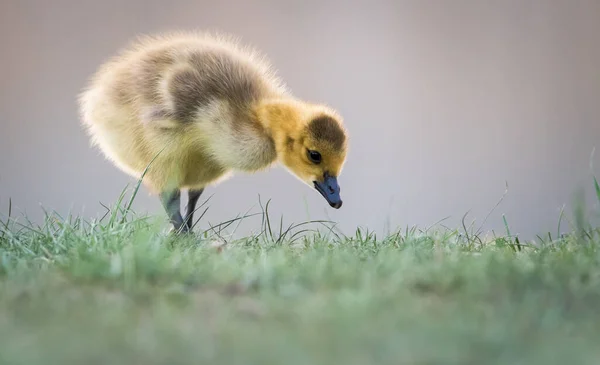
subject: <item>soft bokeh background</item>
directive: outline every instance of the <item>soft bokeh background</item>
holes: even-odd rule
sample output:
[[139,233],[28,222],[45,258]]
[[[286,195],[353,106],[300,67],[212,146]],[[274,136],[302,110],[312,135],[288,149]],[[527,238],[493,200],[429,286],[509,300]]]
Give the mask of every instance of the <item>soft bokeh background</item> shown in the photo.
[[[3,0],[0,4],[0,208],[5,214],[10,196],[15,212],[40,220],[43,208],[95,217],[104,213],[99,201],[111,205],[125,185],[134,181],[113,167],[90,145],[77,120],[76,96],[96,67],[138,34],[175,29],[211,29],[233,33],[267,53],[292,90],[300,97],[325,102],[341,110],[351,134],[351,151],[341,182],[344,205],[338,212],[329,208],[321,197],[280,168],[256,175],[240,175],[206,192],[214,195],[206,218],[213,224],[245,211],[262,199],[272,199],[272,213],[277,217],[283,213],[286,222],[326,218],[335,219],[346,233],[361,225],[381,232],[386,226],[428,225],[450,215],[447,225],[458,225],[463,214],[470,210],[467,223],[476,217],[480,223],[509,186],[508,195],[486,224],[486,229],[502,229],[501,213],[505,213],[515,233],[527,236],[550,230],[555,232],[561,206],[570,203],[576,190],[585,186],[588,202],[592,202],[589,156],[600,139],[600,0],[478,0],[284,1],[217,1],[109,0],[83,1]],[[141,212],[162,213],[158,200],[143,190],[134,207]]]

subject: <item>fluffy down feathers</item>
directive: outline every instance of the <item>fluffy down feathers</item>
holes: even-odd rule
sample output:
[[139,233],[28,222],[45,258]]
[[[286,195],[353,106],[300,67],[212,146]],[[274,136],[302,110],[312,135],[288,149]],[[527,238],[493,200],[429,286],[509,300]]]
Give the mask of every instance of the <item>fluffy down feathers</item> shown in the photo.
[[[79,97],[81,119],[92,140],[115,165],[132,176],[138,177],[153,160],[143,182],[155,193],[188,188],[197,190],[221,180],[234,171],[258,172],[278,160],[296,176],[309,185],[324,181],[325,176],[339,176],[347,153],[347,140],[340,116],[327,106],[305,102],[294,98],[274,72],[269,62],[254,49],[242,46],[231,36],[181,32],[140,38],[101,66]],[[319,149],[322,159],[318,163],[310,160],[306,151]]]

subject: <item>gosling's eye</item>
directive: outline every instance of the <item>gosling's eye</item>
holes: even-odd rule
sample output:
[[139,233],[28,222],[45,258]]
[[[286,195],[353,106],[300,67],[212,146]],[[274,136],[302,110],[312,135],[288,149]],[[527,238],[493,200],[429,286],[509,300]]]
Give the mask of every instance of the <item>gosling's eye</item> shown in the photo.
[[308,156],[311,161],[316,164],[318,164],[321,162],[322,158],[321,154],[319,152],[311,150],[308,150]]

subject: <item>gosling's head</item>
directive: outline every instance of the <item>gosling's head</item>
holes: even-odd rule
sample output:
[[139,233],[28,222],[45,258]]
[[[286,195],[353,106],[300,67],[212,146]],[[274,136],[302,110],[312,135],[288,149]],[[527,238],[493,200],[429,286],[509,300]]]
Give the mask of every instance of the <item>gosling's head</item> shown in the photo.
[[346,159],[348,139],[340,116],[330,109],[323,107],[309,107],[298,113],[293,113],[295,118],[300,118],[294,123],[289,123],[280,139],[281,143],[278,149],[279,159],[294,175],[307,184],[315,188],[327,201],[332,208],[339,209],[342,205],[338,180]]

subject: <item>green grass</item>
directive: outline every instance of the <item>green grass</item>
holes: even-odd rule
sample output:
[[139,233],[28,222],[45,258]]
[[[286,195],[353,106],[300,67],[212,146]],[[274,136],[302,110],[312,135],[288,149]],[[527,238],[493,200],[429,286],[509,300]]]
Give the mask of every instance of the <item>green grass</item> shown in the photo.
[[[506,235],[485,237],[465,224],[459,229],[402,229],[383,238],[358,229],[352,237],[340,234],[328,222],[309,222],[294,227],[270,220],[267,203],[258,215],[259,234],[229,241],[223,230],[235,228],[236,219],[192,236],[177,238],[164,232],[164,222],[134,215],[124,194],[102,219],[92,221],[49,214],[41,227],[11,216],[0,222],[0,364],[330,364],[598,364],[600,357],[600,230],[582,221],[577,213],[572,234],[540,236],[536,242],[522,242],[512,235],[505,217]],[[600,187],[593,182],[600,202]]]

